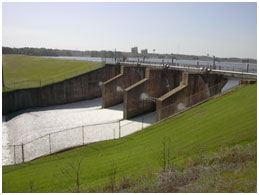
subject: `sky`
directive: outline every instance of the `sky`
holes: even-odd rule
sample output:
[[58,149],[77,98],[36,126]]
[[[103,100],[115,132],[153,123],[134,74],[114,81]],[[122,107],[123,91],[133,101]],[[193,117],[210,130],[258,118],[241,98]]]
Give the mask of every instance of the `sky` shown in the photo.
[[178,3],[174,2],[158,3],[92,3],[88,2],[74,3],[53,3],[49,2],[41,3],[24,3],[6,2],[2,4],[2,42],[3,46],[14,47],[40,47],[58,49],[85,50],[105,50],[130,51],[131,47],[138,46],[139,50],[147,48],[152,54],[154,48],[156,53],[168,53],[198,55],[214,55],[218,57],[224,57],[257,58],[257,6],[256,2],[248,3]]

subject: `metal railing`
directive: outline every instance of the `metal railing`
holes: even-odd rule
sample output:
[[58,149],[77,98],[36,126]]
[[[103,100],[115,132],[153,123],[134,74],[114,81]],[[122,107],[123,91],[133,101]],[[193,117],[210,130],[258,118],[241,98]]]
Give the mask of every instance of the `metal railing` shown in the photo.
[[[144,125],[141,119],[125,120],[124,121],[120,120],[113,121],[95,124],[84,125],[49,133],[39,137],[30,141],[19,144],[14,144],[2,146],[3,152],[3,165],[10,165],[17,164],[30,161],[37,158],[51,154],[71,148],[85,145],[91,143],[109,140],[118,139],[125,136],[133,133],[149,125],[149,123],[145,123],[145,119],[150,122],[150,114],[144,115]],[[7,156],[4,154],[9,154]]]
[[[189,68],[195,68],[200,69],[205,67],[208,68],[212,69],[212,67],[212,65],[208,64],[209,65],[193,64],[176,63],[168,62],[160,63],[162,62],[155,62],[146,60],[143,62],[144,61],[139,61],[127,60],[123,62],[122,61],[118,63],[126,63],[134,65],[143,65],[147,64],[155,66],[157,66],[161,67],[166,66],[170,67],[171,66],[175,66]],[[254,68],[249,67],[247,71],[245,67],[236,67],[234,66],[239,66],[234,64],[233,65],[232,67],[217,65],[213,68],[213,69],[218,70],[225,70],[229,71],[242,72],[257,73],[257,68],[252,67]]]
[[[11,91],[16,89],[33,88],[40,87],[48,85],[68,79],[86,73],[81,71],[80,71],[77,71],[70,73],[57,77],[46,80],[27,80],[23,81],[5,82],[5,87],[1,90],[3,90],[3,92]],[[127,60],[125,61],[118,61],[117,63],[127,64],[136,65],[140,64],[145,65],[152,65],[155,67],[153,68],[158,68],[168,66],[168,67],[172,66],[183,67],[188,69],[189,68],[201,69],[205,67],[209,68],[213,68],[212,67],[211,65],[201,65],[177,63],[168,62],[164,62],[164,63],[145,60],[144,62],[142,61]],[[222,66],[216,65],[215,70],[229,71],[247,73],[257,73],[257,69],[249,67],[248,72],[245,67],[234,67]],[[106,58],[102,59],[101,65],[100,67],[104,66],[106,62]]]

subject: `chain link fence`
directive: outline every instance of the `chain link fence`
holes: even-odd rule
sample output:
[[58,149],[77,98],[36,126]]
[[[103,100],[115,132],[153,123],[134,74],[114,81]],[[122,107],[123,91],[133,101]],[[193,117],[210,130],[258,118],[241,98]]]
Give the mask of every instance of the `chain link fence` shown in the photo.
[[147,114],[141,118],[137,117],[136,119],[130,120],[119,120],[105,123],[95,124],[86,125],[63,130],[47,134],[31,141],[17,145],[3,146],[3,157],[4,161],[3,165],[9,165],[18,164],[23,162],[27,162],[37,158],[51,154],[71,148],[81,146],[92,143],[109,140],[118,139],[127,135],[131,134],[144,128],[155,122],[154,112],[153,115]]

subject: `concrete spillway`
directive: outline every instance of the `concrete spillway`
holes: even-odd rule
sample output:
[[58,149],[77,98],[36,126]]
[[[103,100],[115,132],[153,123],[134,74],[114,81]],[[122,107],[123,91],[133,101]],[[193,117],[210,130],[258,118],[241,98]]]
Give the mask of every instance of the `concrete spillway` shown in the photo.
[[[106,65],[106,66],[96,70],[64,81],[43,87],[37,88],[17,90],[11,92],[3,93],[3,114],[11,114],[13,118],[7,121],[3,120],[3,165],[14,164],[29,161],[36,158],[70,148],[95,142],[120,138],[129,134],[133,133],[170,116],[184,109],[192,106],[222,92],[227,89],[226,83],[230,84],[222,74],[212,74],[205,72],[198,72],[170,69],[166,67],[150,67],[126,65]],[[12,113],[16,111],[21,112],[16,116]],[[143,94],[146,94],[146,99],[141,98]]]

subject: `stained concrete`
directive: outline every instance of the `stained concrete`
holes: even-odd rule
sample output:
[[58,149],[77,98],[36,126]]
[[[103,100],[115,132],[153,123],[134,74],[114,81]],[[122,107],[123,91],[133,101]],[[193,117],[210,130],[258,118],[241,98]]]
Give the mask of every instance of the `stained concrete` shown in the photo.
[[177,71],[165,69],[146,68],[145,78],[129,87],[125,89],[124,94],[124,119],[130,118],[142,113],[153,111],[156,109],[156,104],[149,100],[141,100],[140,97],[142,93],[146,93],[153,97],[157,98],[161,96],[166,93],[180,84],[181,78],[182,76],[180,71]]
[[[157,121],[167,117],[173,114],[183,107],[187,107],[195,104],[203,100],[220,92],[226,81],[221,75],[212,75],[204,73],[189,73],[177,70],[172,70],[165,68],[146,68],[145,73],[145,78],[128,87],[124,91],[123,104],[124,102],[124,111],[123,115],[124,119],[130,118],[146,112],[150,112],[156,110],[157,116]],[[142,101],[140,97],[142,93],[143,93],[145,93],[152,97]],[[179,101],[179,105],[175,103]],[[217,85],[217,87],[211,87]]]
[[[103,102],[102,103],[102,107],[105,108],[118,104],[123,102],[123,90],[128,87],[139,81],[143,78],[145,73],[145,69],[140,67],[136,67],[132,66],[133,67],[127,67],[121,66],[121,70],[120,74],[114,77],[103,83],[102,88],[102,98]],[[122,91],[117,91],[117,87],[123,88],[122,89]]]
[[222,76],[214,75],[209,75],[193,74],[183,73],[183,77],[182,84],[169,92],[158,98],[156,104],[156,115],[157,121],[161,120],[182,110],[204,100],[221,92],[221,90],[224,86],[227,81]]

